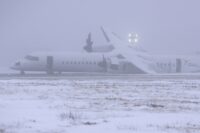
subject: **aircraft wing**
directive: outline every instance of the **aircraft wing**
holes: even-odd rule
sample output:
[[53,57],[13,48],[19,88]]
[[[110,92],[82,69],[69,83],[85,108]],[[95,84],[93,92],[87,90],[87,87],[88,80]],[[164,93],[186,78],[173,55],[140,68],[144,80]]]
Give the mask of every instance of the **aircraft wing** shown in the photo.
[[133,49],[132,49],[130,45],[123,42],[114,36],[112,32],[105,31],[105,29],[103,28],[101,28],[103,33],[107,40],[109,40],[109,43],[114,46],[114,50],[110,53],[116,55],[122,55],[126,60],[134,65],[138,69],[144,73],[146,73],[150,74],[155,73],[152,69],[150,63],[151,65],[152,60],[145,55],[145,53],[142,53],[137,51]]

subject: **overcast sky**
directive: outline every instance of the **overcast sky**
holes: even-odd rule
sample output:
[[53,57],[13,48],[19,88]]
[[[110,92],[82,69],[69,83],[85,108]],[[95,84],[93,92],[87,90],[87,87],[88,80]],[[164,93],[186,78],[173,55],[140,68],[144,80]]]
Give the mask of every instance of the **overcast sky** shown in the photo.
[[80,50],[85,44],[85,39],[90,30],[93,34],[95,43],[100,44],[104,42],[99,30],[100,25],[105,26],[125,38],[129,32],[136,32],[140,35],[141,39],[139,44],[151,53],[169,54],[190,53],[200,50],[200,1],[198,0],[0,0],[0,56],[1,66],[9,66],[14,61],[30,52],[39,51],[46,51],[51,50],[59,51]]

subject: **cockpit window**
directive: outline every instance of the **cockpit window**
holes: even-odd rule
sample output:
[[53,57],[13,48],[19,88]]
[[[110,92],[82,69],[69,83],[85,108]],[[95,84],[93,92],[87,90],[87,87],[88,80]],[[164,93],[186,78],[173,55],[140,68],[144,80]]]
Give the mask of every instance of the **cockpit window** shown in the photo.
[[33,61],[39,61],[39,57],[28,55],[25,57],[25,59]]

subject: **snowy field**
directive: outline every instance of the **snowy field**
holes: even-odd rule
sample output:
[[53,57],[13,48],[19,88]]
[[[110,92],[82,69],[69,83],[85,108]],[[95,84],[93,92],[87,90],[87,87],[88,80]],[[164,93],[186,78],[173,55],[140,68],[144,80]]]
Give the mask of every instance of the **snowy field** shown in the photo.
[[196,78],[162,78],[161,74],[159,78],[151,78],[151,75],[147,78],[127,78],[124,76],[120,78],[104,77],[99,78],[91,77],[84,78],[84,75],[80,78],[35,78],[0,78],[0,133],[130,133],[200,133],[200,79]]

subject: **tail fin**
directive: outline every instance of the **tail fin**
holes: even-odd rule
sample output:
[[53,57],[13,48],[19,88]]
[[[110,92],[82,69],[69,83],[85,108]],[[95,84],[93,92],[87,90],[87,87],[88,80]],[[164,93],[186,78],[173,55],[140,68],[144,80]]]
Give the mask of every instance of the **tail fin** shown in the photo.
[[93,50],[92,46],[93,44],[92,37],[91,36],[91,32],[90,34],[89,32],[88,37],[86,40],[86,44],[83,48],[88,52],[92,52]]

